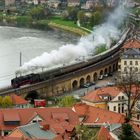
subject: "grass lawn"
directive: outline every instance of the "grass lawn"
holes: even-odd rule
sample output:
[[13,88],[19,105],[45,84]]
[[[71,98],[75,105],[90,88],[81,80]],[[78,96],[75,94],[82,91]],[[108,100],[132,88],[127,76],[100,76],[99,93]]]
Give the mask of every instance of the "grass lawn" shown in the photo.
[[57,24],[63,25],[76,28],[80,28],[76,25],[77,24],[73,22],[75,21],[65,20],[61,19],[63,18],[56,16],[54,16],[50,18],[49,21],[50,22],[55,22]]

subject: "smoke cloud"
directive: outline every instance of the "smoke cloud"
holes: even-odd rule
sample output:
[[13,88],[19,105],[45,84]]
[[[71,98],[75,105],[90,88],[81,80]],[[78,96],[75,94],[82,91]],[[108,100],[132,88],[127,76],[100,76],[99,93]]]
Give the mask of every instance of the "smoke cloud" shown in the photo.
[[76,59],[85,58],[92,53],[94,54],[95,50],[95,48],[101,45],[102,44],[107,44],[105,45],[109,48],[111,44],[112,40],[116,40],[120,38],[121,32],[119,28],[123,21],[126,16],[126,12],[125,9],[120,6],[118,6],[114,11],[114,12],[109,15],[105,23],[102,24],[93,29],[93,31],[90,35],[86,36],[80,38],[79,42],[75,45],[71,44],[68,44],[64,45],[57,50],[52,50],[50,53],[44,52],[42,55],[35,58],[26,63],[21,67],[19,69],[17,72],[23,73],[35,70],[35,69],[43,67],[47,69],[55,67],[62,66],[63,64],[67,64],[71,62],[74,62]]

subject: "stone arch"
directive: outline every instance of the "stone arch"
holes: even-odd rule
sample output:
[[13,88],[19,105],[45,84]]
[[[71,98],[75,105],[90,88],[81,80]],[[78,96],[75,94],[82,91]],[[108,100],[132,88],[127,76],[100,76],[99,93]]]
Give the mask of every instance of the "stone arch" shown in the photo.
[[38,99],[39,97],[39,93],[35,90],[31,91],[25,96],[25,98],[26,100],[30,100],[32,104],[33,102],[34,104],[34,99]]
[[113,71],[117,70],[116,69],[116,65],[114,63],[113,65]]
[[100,75],[103,75],[103,70],[101,70],[100,73]]
[[80,82],[80,87],[84,85],[85,83],[85,82],[84,78],[81,78],[79,82]]
[[118,68],[118,63],[116,63],[116,71]]
[[112,69],[110,65],[109,67],[109,73],[113,72],[112,71]]
[[93,76],[93,80],[96,81],[98,80],[98,74],[95,72]]
[[86,83],[90,83],[91,82],[91,78],[89,74],[86,78]]
[[106,74],[108,74],[108,72],[107,68],[105,68],[104,72],[104,76]]
[[76,80],[74,80],[72,84],[72,89],[74,89],[78,88],[78,81]]

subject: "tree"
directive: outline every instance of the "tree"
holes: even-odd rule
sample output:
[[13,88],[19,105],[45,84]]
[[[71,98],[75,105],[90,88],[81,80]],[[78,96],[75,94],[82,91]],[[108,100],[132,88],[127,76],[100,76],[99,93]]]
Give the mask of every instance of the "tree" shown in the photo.
[[2,106],[2,99],[3,99],[1,95],[0,97],[0,106]]
[[133,112],[133,110],[137,102],[140,98],[140,83],[138,75],[135,70],[135,69],[131,67],[130,69],[128,66],[127,70],[128,71],[126,71],[122,74],[118,75],[116,83],[118,87],[127,97],[128,98],[127,102],[126,106],[127,104],[127,112],[126,117],[130,119],[131,119]]
[[134,135],[133,130],[131,125],[127,123],[123,123],[125,124],[122,124],[122,134],[120,135],[120,139],[123,140],[136,140],[135,136]]
[[107,45],[103,44],[99,46],[97,46],[95,51],[97,51],[94,53],[99,54],[103,52],[106,51],[106,46]]
[[29,15],[30,17],[31,15],[32,19],[34,19],[38,20],[44,18],[45,14],[44,13],[44,8],[40,6],[36,7],[30,10]]
[[72,107],[76,102],[76,101],[73,96],[66,96],[61,99],[60,100],[58,104],[60,105],[58,106],[67,107]]
[[2,100],[2,107],[5,108],[12,107],[12,101],[10,97],[11,96],[5,96]]
[[72,20],[77,21],[77,14],[79,9],[76,7],[69,7],[67,8],[68,14],[68,19]]
[[96,139],[96,135],[99,130],[99,128],[89,128],[86,126],[82,124],[81,125],[77,125],[76,128],[76,134],[78,138],[78,140],[92,140]]
[[79,11],[77,14],[77,18],[82,25],[84,21],[85,13],[83,11]]

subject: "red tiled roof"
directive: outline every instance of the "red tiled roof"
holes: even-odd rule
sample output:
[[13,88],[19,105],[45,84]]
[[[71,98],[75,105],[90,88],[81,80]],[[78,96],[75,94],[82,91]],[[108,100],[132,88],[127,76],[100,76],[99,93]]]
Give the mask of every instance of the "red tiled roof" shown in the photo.
[[140,41],[136,39],[130,39],[132,40],[129,40],[124,44],[123,48],[140,48]]
[[[32,120],[30,119],[35,117],[35,115],[39,115],[43,120],[49,123],[56,124],[54,123],[60,124],[64,122],[64,120],[56,120],[52,118],[52,113],[63,113],[61,114],[65,113],[67,114],[69,119],[68,122],[70,124],[75,126],[76,125],[79,123],[78,117],[76,113],[71,110],[71,108],[28,108],[20,109],[16,109],[12,108],[14,109],[0,109],[0,130],[11,130],[17,126],[10,126],[4,125],[4,114],[6,114],[6,116],[5,120],[20,120],[20,125],[25,125],[27,124]],[[8,116],[7,114],[8,112]]]
[[120,90],[116,87],[104,87],[96,90],[94,90],[90,92],[86,95],[83,97],[82,98],[83,100],[87,100],[93,102],[98,102],[105,101],[104,98],[103,100],[101,96],[111,96],[113,98],[117,96],[120,92]]
[[54,112],[53,114],[52,112],[52,118],[58,120],[56,119],[61,120],[68,120],[69,118],[67,113],[61,113],[57,112],[59,113]]
[[[119,123],[123,123],[124,121],[124,116],[121,114],[110,111],[104,109],[98,108],[84,104],[81,103],[80,105],[78,104],[77,103],[74,107],[75,112],[80,116],[80,115],[85,113],[86,119],[85,118],[84,123],[97,124],[110,123],[108,124]],[[87,111],[86,112],[82,112],[83,107],[84,108],[87,108]]]
[[[13,110],[10,112],[9,110],[5,110],[3,113],[4,122],[5,121],[20,121],[20,118],[18,112],[17,112]],[[12,112],[12,113],[11,114],[11,112]]]
[[100,140],[114,140],[116,139],[112,138],[111,134],[110,136],[108,129],[107,131],[107,127],[106,129],[104,126],[102,126],[99,131],[98,134],[97,139]]
[[14,105],[24,104],[28,104],[28,101],[27,101],[21,97],[16,95],[17,94],[11,94],[10,96]]

